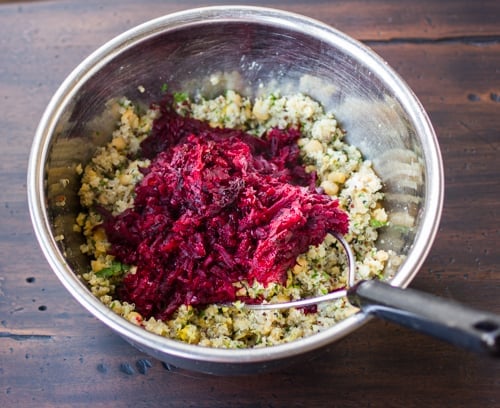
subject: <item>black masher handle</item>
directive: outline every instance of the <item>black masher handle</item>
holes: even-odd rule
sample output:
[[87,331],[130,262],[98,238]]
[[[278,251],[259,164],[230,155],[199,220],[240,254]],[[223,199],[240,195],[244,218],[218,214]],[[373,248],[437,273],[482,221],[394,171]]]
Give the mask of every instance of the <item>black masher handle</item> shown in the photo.
[[376,280],[360,281],[347,292],[350,303],[360,308],[363,312],[401,325],[435,337],[466,349],[500,358],[500,316],[495,314],[474,309],[453,301],[444,299],[412,289],[401,289]]

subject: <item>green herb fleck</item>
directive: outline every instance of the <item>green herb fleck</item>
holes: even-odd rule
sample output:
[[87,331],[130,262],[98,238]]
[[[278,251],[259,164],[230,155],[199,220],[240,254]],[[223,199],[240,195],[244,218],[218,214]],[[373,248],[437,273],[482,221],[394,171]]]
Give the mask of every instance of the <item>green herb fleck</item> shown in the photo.
[[381,221],[374,219],[370,219],[370,226],[375,229],[383,227],[387,225],[387,222],[385,221]]
[[122,275],[123,273],[128,271],[129,270],[129,266],[121,263],[117,261],[112,261],[111,266],[104,268],[99,271],[95,273],[96,276],[104,278],[109,278]]
[[161,92],[164,93],[167,91],[168,87],[167,83],[163,83],[161,87]]
[[184,92],[177,92],[173,95],[175,103],[181,103],[187,100],[188,98],[188,94]]

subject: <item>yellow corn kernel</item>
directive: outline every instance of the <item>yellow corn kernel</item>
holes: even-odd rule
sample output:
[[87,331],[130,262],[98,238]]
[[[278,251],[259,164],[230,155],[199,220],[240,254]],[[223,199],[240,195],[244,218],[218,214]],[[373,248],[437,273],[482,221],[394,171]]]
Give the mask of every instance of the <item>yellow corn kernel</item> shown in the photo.
[[126,186],[126,185],[130,185],[133,181],[132,175],[128,174],[122,174],[120,177],[120,184]]
[[315,139],[313,139],[309,141],[304,145],[303,150],[308,154],[312,154],[319,153],[323,152],[323,148],[322,143]]
[[259,121],[264,121],[268,119],[269,117],[269,112],[268,108],[265,103],[261,100],[259,99],[255,101],[254,106],[252,112],[255,118]]
[[126,143],[123,137],[119,136],[112,138],[111,145],[114,147],[118,150],[122,150],[126,147]]
[[104,230],[105,229],[99,228],[97,229],[96,229],[93,236],[95,242],[96,256],[100,253],[104,254],[106,253],[108,248],[108,244]]
[[91,267],[93,272],[98,272],[103,269],[106,265],[105,265],[99,260],[92,260],[91,263]]
[[339,188],[337,184],[332,182],[328,180],[324,180],[321,184],[321,187],[324,189],[325,193],[331,196],[334,196],[338,194],[339,190]]
[[346,174],[342,172],[330,172],[328,176],[328,180],[334,183],[336,183],[343,184],[346,180]]

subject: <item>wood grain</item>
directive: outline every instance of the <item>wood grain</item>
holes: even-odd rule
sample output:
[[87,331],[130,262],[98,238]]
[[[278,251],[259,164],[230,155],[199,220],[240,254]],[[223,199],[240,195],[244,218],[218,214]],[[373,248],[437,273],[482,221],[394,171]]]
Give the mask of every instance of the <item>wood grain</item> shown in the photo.
[[[470,354],[434,340],[376,320],[331,347],[316,360],[266,375],[239,377],[213,377],[166,366],[129,346],[75,302],[51,271],[36,242],[29,217],[26,195],[26,172],[31,141],[44,108],[64,77],[89,53],[120,32],[162,14],[216,2],[146,0],[142,2],[122,1],[73,1],[0,2],[0,402],[0,406],[108,406],[279,407],[439,406],[500,407],[500,362]],[[428,112],[435,127],[442,150],[446,179],[445,207],[437,239],[413,287],[500,313],[500,210],[500,178],[499,173],[500,125],[500,1],[296,1],[246,2],[299,12],[326,22],[370,45],[408,82]]]

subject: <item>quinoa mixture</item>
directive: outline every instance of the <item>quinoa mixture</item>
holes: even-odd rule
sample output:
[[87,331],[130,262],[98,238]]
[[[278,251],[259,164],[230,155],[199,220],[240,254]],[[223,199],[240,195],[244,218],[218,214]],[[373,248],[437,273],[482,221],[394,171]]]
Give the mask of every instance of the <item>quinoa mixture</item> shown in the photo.
[[[120,291],[126,281],[139,277],[137,265],[118,261],[105,224],[109,218],[118,219],[130,213],[134,207],[138,187],[156,160],[142,153],[141,143],[150,136],[161,115],[160,105],[153,105],[147,110],[122,97],[111,109],[119,109],[120,119],[109,143],[98,150],[88,165],[76,168],[81,175],[80,201],[84,209],[76,219],[75,230],[82,233],[87,241],[80,250],[91,258],[90,270],[82,275],[93,294],[117,314],[153,333],[192,344],[211,347],[232,348],[263,347],[292,341],[322,331],[357,311],[344,299],[321,304],[315,308],[268,311],[247,310],[241,301],[198,305],[194,302],[179,302],[166,313],[149,314],[135,302],[123,300]],[[398,263],[397,254],[376,249],[377,229],[387,225],[388,219],[382,204],[381,181],[374,172],[370,162],[364,159],[358,149],[344,142],[344,133],[333,114],[325,111],[319,103],[304,94],[282,96],[276,93],[252,100],[228,89],[224,94],[209,100],[199,97],[192,100],[184,93],[173,94],[172,105],[176,114],[208,123],[211,128],[244,131],[263,141],[273,132],[300,129],[295,141],[305,173],[311,176],[317,193],[330,196],[349,219],[348,230],[344,235],[355,253],[358,279],[381,278],[388,262]],[[284,272],[282,278],[266,282],[243,279],[233,283],[231,289],[238,298],[256,302],[278,302],[325,294],[346,285],[347,262],[340,245],[332,235],[328,234],[319,245],[312,245],[297,257]]]

